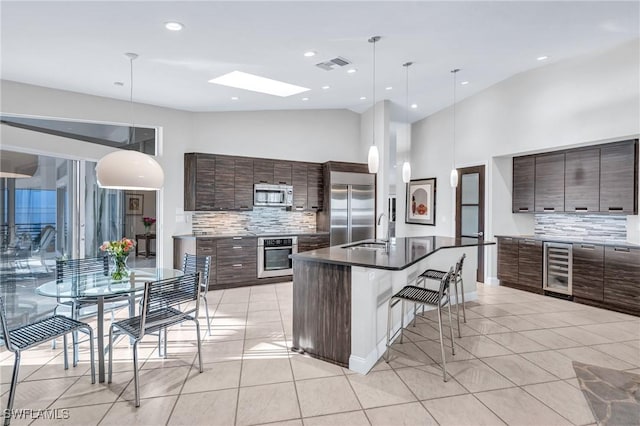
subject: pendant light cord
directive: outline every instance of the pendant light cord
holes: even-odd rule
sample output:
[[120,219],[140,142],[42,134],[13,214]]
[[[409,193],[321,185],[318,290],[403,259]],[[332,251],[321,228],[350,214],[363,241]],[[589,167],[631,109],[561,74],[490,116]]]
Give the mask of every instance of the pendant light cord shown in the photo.
[[406,91],[405,95],[406,99],[405,98],[406,104],[406,113],[407,135],[407,151],[406,156],[407,162],[410,158],[411,140],[410,133],[409,110],[409,67],[414,63],[410,62],[406,62],[406,63],[402,65],[406,68]]
[[[124,54],[129,58],[130,62],[130,110],[131,128],[128,133],[129,137],[129,146],[135,139],[135,130],[134,111],[133,96],[134,82],[133,61],[138,58],[138,54],[129,52]],[[142,146],[140,146],[140,152],[143,152]]]
[[452,164],[452,168],[455,169],[455,159],[456,127],[456,88],[457,74],[461,69],[455,69],[450,72],[453,73],[453,149]]
[[372,38],[373,50],[373,58],[372,87],[373,116],[372,123],[372,145],[375,145],[375,121],[376,115],[375,117],[376,107],[376,92],[375,88],[376,78],[376,43],[377,41],[375,37]]

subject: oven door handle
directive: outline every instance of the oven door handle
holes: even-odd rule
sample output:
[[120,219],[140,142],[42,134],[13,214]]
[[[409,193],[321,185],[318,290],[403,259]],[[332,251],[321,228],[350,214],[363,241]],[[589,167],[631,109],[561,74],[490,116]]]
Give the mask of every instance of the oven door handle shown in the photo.
[[281,247],[266,247],[263,249],[264,251],[273,250],[288,250],[292,249],[292,246],[285,246]]

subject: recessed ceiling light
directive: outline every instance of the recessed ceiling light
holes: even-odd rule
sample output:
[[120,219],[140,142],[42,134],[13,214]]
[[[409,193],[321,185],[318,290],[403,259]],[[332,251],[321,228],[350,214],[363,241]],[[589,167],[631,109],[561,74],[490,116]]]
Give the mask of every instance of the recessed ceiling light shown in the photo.
[[415,109],[419,106],[416,104],[412,104],[411,107],[413,109]]
[[347,73],[352,74],[358,71],[356,70],[358,69],[352,68],[350,69],[349,70],[348,68]]
[[124,86],[124,83],[119,81],[117,81],[113,83],[115,84],[113,85],[120,86]]
[[178,22],[172,21],[165,23],[165,28],[171,31],[179,31],[183,29],[184,27],[184,25]]
[[314,51],[308,51],[304,53],[304,56],[307,57],[312,57],[316,55],[316,52]]
[[538,61],[543,61],[548,59],[548,56],[540,56],[536,58]]
[[393,89],[393,87],[391,86],[389,86],[384,89],[388,91]]
[[233,96],[232,98],[231,96],[231,100],[235,101],[239,99],[237,96]]
[[303,87],[275,80],[239,71],[234,71],[208,81],[211,83],[218,84],[230,87],[238,88],[282,97],[286,97],[308,91],[311,89]]
[[368,99],[364,96],[360,97],[360,100],[364,100]]
[[330,89],[330,86],[326,85],[324,86],[322,86],[323,91],[324,90],[326,90]]
[[302,101],[307,101],[310,99],[308,97],[304,97],[303,96]]
[[463,81],[459,84],[464,85],[470,84],[469,83],[469,81]]

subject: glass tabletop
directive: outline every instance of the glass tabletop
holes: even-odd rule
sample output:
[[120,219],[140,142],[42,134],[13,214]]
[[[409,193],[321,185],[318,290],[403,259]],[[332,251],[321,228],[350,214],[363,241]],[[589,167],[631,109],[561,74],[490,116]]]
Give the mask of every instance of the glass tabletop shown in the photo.
[[185,274],[181,270],[165,268],[138,268],[131,271],[131,276],[123,280],[117,281],[113,280],[109,275],[106,276],[101,273],[82,275],[72,277],[59,281],[50,281],[43,284],[36,289],[37,294],[49,297],[72,298],[89,298],[106,297],[127,294],[134,292],[143,291],[145,282],[178,277]]

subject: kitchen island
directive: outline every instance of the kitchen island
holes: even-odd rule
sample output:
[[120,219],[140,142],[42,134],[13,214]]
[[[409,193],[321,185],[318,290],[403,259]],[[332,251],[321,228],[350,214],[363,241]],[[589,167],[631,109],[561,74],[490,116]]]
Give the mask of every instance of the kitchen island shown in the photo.
[[[494,243],[471,238],[427,237],[397,238],[387,252],[383,247],[375,248],[352,244],[331,247],[293,255],[293,350],[366,374],[383,354],[386,348],[387,308],[389,298],[407,284],[413,284],[418,276],[427,269],[449,270],[464,252],[466,256],[463,272],[465,300],[470,301],[476,298],[477,245],[489,245]],[[400,326],[400,311],[396,308],[393,316],[394,330]],[[406,322],[414,316],[412,306],[407,305]]]

